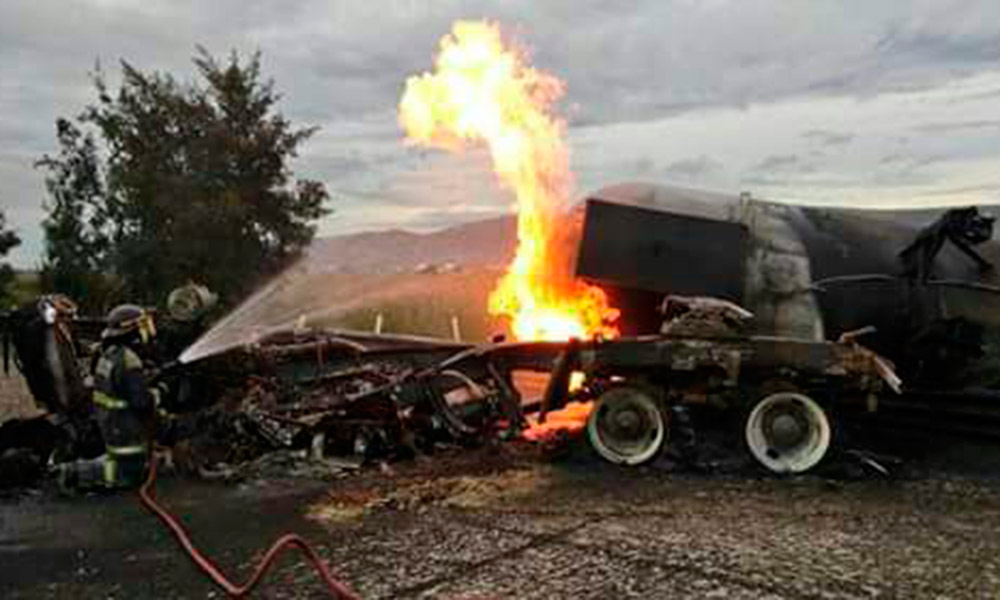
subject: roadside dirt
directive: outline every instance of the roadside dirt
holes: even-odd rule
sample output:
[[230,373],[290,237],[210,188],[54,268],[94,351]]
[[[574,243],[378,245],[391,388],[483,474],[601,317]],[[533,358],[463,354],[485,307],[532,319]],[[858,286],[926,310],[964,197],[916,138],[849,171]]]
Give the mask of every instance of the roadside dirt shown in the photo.
[[0,372],[0,423],[13,418],[27,418],[36,416],[42,413],[35,405],[25,382],[12,364],[10,375]]
[[[422,460],[399,463],[386,470],[371,468],[327,482],[276,478],[223,485],[166,478],[160,487],[160,499],[182,518],[200,546],[227,571],[245,578],[255,554],[280,533],[294,529],[315,542],[333,570],[365,598],[982,598],[1000,596],[1000,482],[996,478],[941,473],[932,469],[907,480],[834,481],[814,476],[790,478],[758,477],[744,472],[701,475],[667,472],[658,468],[623,469],[597,461],[580,445],[558,459],[542,456],[536,448],[517,443],[466,451],[456,449]],[[0,596],[7,598],[221,598],[192,566],[155,520],[129,495],[65,500],[42,494],[0,504]],[[285,559],[260,590],[260,598],[325,598],[308,566],[296,558]]]

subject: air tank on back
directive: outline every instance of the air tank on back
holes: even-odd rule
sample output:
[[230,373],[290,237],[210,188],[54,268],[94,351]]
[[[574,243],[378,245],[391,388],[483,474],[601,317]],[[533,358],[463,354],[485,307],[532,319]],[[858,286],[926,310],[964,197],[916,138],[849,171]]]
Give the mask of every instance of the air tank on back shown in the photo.
[[1000,264],[1000,244],[992,239],[992,218],[973,208],[909,211],[812,207],[767,202],[744,195],[728,195],[652,184],[630,183],[603,188],[587,196],[583,231],[577,261],[577,275],[603,286],[622,310],[624,334],[650,333],[659,330],[658,306],[665,294],[712,296],[733,300],[755,313],[756,333],[817,340],[830,339],[865,328],[875,328],[858,340],[893,360],[911,387],[936,388],[997,387],[1000,383],[1000,278],[993,264]]

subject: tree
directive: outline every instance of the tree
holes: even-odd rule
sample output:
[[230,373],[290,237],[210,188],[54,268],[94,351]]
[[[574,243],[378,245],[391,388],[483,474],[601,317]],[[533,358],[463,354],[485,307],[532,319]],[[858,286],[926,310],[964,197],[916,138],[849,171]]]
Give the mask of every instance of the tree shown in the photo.
[[110,302],[109,278],[106,274],[109,260],[108,218],[103,204],[104,188],[97,148],[92,135],[85,135],[70,121],[60,118],[57,122],[57,138],[60,149],[58,157],[47,156],[38,163],[49,170],[45,183],[51,200],[47,205],[48,215],[43,224],[46,242],[46,258],[41,275],[43,289],[63,293],[80,302],[85,310],[103,312]]
[[48,171],[47,266],[55,286],[62,283],[69,294],[93,284],[94,275],[112,274],[120,281],[122,298],[149,303],[161,302],[169,290],[192,279],[206,283],[230,303],[246,292],[263,276],[275,273],[297,257],[315,234],[314,221],[327,213],[328,192],[320,181],[294,180],[288,163],[317,128],[296,128],[275,109],[280,98],[271,81],[261,81],[259,52],[243,63],[235,53],[222,65],[200,47],[194,63],[202,81],[183,85],[168,74],[141,72],[123,60],[121,87],[112,92],[99,70],[93,77],[98,99],[73,122],[57,120],[58,155],[45,157],[38,163]]
[[[5,257],[11,249],[19,245],[21,241],[15,231],[6,229],[6,218],[4,213],[0,210],[0,258]],[[5,308],[11,303],[11,297],[8,289],[14,278],[14,270],[7,264],[3,262],[0,266],[0,309]]]

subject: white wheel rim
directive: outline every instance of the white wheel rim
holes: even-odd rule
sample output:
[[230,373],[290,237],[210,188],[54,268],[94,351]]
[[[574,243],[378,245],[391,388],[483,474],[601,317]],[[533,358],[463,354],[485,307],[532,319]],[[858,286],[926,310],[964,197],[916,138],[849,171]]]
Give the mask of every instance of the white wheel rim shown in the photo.
[[766,468],[775,473],[800,473],[813,468],[824,458],[829,448],[831,439],[831,427],[826,413],[814,400],[802,394],[793,392],[780,392],[768,396],[758,402],[748,417],[745,426],[745,438],[749,449],[754,458]]
[[[595,451],[605,459],[616,464],[637,465],[648,461],[655,457],[662,447],[667,436],[667,423],[655,400],[647,394],[635,388],[616,388],[605,393],[597,401],[588,419],[587,428],[588,439]],[[641,422],[636,428],[641,431],[634,442],[622,442],[613,432],[614,428],[608,420],[623,412],[633,413]]]

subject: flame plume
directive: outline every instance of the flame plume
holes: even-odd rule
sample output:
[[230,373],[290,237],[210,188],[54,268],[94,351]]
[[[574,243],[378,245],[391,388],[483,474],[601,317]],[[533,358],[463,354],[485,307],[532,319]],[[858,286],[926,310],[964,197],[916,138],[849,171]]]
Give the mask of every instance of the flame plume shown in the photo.
[[561,80],[528,65],[524,51],[505,45],[497,24],[479,21],[459,21],[441,41],[434,71],[409,78],[399,106],[399,120],[411,143],[458,152],[468,143],[484,142],[489,151],[495,173],[503,185],[512,189],[517,199],[518,245],[515,257],[489,298],[489,313],[508,318],[515,339],[556,341],[600,335],[610,338],[618,334],[614,324],[619,312],[610,306],[602,289],[575,279],[570,272],[569,262],[557,243],[566,227],[572,182],[563,120],[555,115],[554,104],[565,90]]

